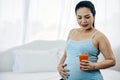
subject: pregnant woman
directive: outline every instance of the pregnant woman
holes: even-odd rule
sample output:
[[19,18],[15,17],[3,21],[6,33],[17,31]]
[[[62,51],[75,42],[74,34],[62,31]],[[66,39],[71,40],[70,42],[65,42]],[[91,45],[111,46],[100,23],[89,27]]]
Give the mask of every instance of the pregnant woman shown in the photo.
[[[115,58],[108,39],[107,38],[103,33],[96,29],[94,24],[96,11],[95,12],[95,8],[92,2],[88,1],[81,1],[76,5],[75,10],[77,21],[80,27],[80,28],[73,29],[69,32],[68,39],[67,41],[65,50],[63,55],[59,63],[57,68],[59,73],[61,76],[63,80],[103,80],[102,73],[101,75],[100,69],[103,69],[108,68],[115,65]],[[84,60],[80,61],[78,55],[83,54],[83,53],[87,53],[89,57],[88,56],[88,60]],[[105,59],[103,61],[99,62],[97,62],[98,58],[98,56],[101,52],[102,53]]]

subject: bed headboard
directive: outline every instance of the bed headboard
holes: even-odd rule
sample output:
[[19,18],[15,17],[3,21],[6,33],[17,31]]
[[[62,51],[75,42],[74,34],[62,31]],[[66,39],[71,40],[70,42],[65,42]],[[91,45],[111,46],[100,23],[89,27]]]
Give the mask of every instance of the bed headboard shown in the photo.
[[[26,54],[30,53],[34,57],[37,55],[39,56],[43,54],[37,54],[39,53],[47,53],[42,55],[44,55],[44,56],[49,53],[54,53],[54,55],[50,55],[46,56],[46,60],[47,59],[51,58],[49,57],[53,58],[53,57],[57,58],[55,57],[59,58],[59,54],[58,51],[60,51],[64,49],[65,47],[66,42],[63,40],[37,40],[32,42],[19,46],[15,46],[17,47],[12,48],[0,53],[0,72],[8,71],[7,72],[13,71],[13,67],[15,62],[15,58],[16,54],[15,55],[16,51],[18,53],[22,52],[20,53],[25,53],[23,54],[18,54],[22,56],[23,59],[23,55]],[[21,66],[21,64],[16,64],[19,65]],[[35,55],[33,54],[31,53],[35,53]],[[29,59],[27,56],[25,57]],[[56,57],[54,56],[57,55]],[[19,59],[21,58],[20,56]],[[54,62],[55,64],[55,61]]]

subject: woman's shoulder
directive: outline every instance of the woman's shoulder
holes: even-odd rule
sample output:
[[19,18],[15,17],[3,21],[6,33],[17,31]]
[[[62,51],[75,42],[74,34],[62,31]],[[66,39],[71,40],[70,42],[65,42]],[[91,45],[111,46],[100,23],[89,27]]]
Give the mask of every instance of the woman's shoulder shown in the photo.
[[75,31],[79,29],[80,28],[73,28],[69,31]]
[[68,39],[72,37],[73,37],[77,30],[78,29],[74,28],[69,31]]
[[71,33],[75,32],[80,28],[74,28],[72,29],[71,29],[69,33],[71,34]]
[[102,32],[98,30],[97,31],[97,36],[96,37],[98,40],[107,39],[107,36]]

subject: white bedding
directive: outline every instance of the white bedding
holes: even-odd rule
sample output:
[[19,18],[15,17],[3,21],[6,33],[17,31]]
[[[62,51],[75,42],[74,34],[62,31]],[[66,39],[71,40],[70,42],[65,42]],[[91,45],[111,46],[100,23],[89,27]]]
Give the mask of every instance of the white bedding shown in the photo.
[[2,72],[4,73],[0,73],[0,80],[59,80],[60,77],[59,76],[57,72],[48,72],[34,73],[22,73],[8,72]]
[[[56,72],[50,72],[36,73],[22,73],[8,72],[1,72],[0,75],[0,80],[59,80],[60,78],[59,74]],[[120,80],[120,72],[112,70],[105,69],[107,70],[101,70],[102,74],[103,74],[104,80]]]

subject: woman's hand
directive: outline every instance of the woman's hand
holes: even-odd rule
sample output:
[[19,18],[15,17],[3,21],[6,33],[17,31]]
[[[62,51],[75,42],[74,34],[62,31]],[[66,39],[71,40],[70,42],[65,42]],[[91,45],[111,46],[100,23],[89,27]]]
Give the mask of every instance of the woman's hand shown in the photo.
[[66,64],[59,64],[57,68],[59,73],[60,74],[62,78],[66,78],[70,75],[66,72],[68,72],[70,71],[64,68],[64,67],[68,65]]
[[82,60],[80,63],[80,69],[83,70],[95,70],[95,63],[93,63],[87,60]]

